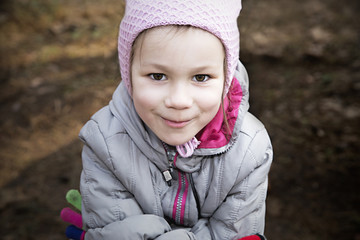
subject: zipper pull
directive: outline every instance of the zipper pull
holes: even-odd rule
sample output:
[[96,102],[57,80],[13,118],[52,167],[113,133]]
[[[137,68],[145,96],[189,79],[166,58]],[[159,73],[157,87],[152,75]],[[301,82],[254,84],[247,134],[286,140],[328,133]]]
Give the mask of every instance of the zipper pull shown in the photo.
[[165,170],[167,171],[163,171],[162,173],[164,177],[166,182],[167,182],[169,186],[171,186],[171,182],[172,178],[171,174],[169,170]]

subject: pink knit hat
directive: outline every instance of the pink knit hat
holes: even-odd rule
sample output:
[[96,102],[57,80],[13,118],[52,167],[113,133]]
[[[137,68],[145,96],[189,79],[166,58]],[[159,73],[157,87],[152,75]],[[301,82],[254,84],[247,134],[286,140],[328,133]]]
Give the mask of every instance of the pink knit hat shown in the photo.
[[224,93],[227,93],[232,80],[239,57],[239,33],[237,25],[237,18],[242,7],[241,0],[148,0],[126,0],[126,7],[125,14],[120,25],[118,44],[119,59],[122,78],[131,96],[130,67],[130,58],[132,46],[134,41],[139,34],[146,29],[159,26],[172,25],[188,25],[200,28],[209,32],[219,38],[225,47],[227,63],[226,78]]

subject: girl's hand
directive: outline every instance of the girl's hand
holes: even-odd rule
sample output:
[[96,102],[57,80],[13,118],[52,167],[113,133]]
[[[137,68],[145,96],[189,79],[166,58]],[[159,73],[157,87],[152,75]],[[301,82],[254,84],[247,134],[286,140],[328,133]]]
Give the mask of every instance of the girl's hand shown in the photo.
[[[63,221],[72,224],[66,228],[66,234],[67,238],[77,240],[84,240],[84,239],[86,232],[82,229],[83,227],[82,218],[81,214],[78,213],[69,208],[65,208],[61,211],[60,215]],[[78,190],[69,190],[66,196],[67,201],[72,205],[78,210],[81,211],[81,196]],[[265,237],[261,235],[257,234],[238,239],[239,240],[265,240]]]
[[[61,210],[60,216],[64,222],[72,224],[66,228],[66,234],[67,238],[77,240],[83,240],[86,232],[82,230],[83,227],[82,218],[81,214],[78,213],[69,208],[65,208]],[[72,205],[78,210],[81,211],[81,196],[78,190],[69,190],[66,196],[67,201]]]

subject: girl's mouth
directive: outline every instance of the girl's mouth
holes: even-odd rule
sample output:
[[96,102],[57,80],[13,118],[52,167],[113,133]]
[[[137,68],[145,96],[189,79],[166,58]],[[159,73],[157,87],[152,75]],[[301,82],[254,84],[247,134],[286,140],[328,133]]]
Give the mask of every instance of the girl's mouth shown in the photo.
[[186,126],[190,121],[191,120],[183,121],[176,121],[163,118],[166,125],[173,128],[182,128]]

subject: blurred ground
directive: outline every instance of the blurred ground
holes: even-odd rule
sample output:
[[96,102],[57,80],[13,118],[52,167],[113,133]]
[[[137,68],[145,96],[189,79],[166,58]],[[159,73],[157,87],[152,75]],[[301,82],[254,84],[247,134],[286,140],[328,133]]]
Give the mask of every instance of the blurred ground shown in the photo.
[[[242,14],[239,20],[241,35],[241,58],[249,72],[251,111],[265,123],[272,139],[275,153],[270,178],[266,233],[268,239],[290,239],[300,240],[343,239],[360,240],[359,180],[360,114],[360,30],[358,13],[360,9],[359,1],[281,0],[254,1],[244,0]],[[0,168],[0,235],[4,240],[19,239],[65,239],[63,232],[66,226],[58,217],[61,208],[67,205],[64,199],[66,191],[71,188],[78,188],[81,168],[81,144],[77,137],[79,130],[91,115],[110,100],[113,91],[120,80],[117,62],[116,42],[118,25],[123,13],[123,1],[107,0],[98,1],[92,0],[18,0],[0,2]]]

